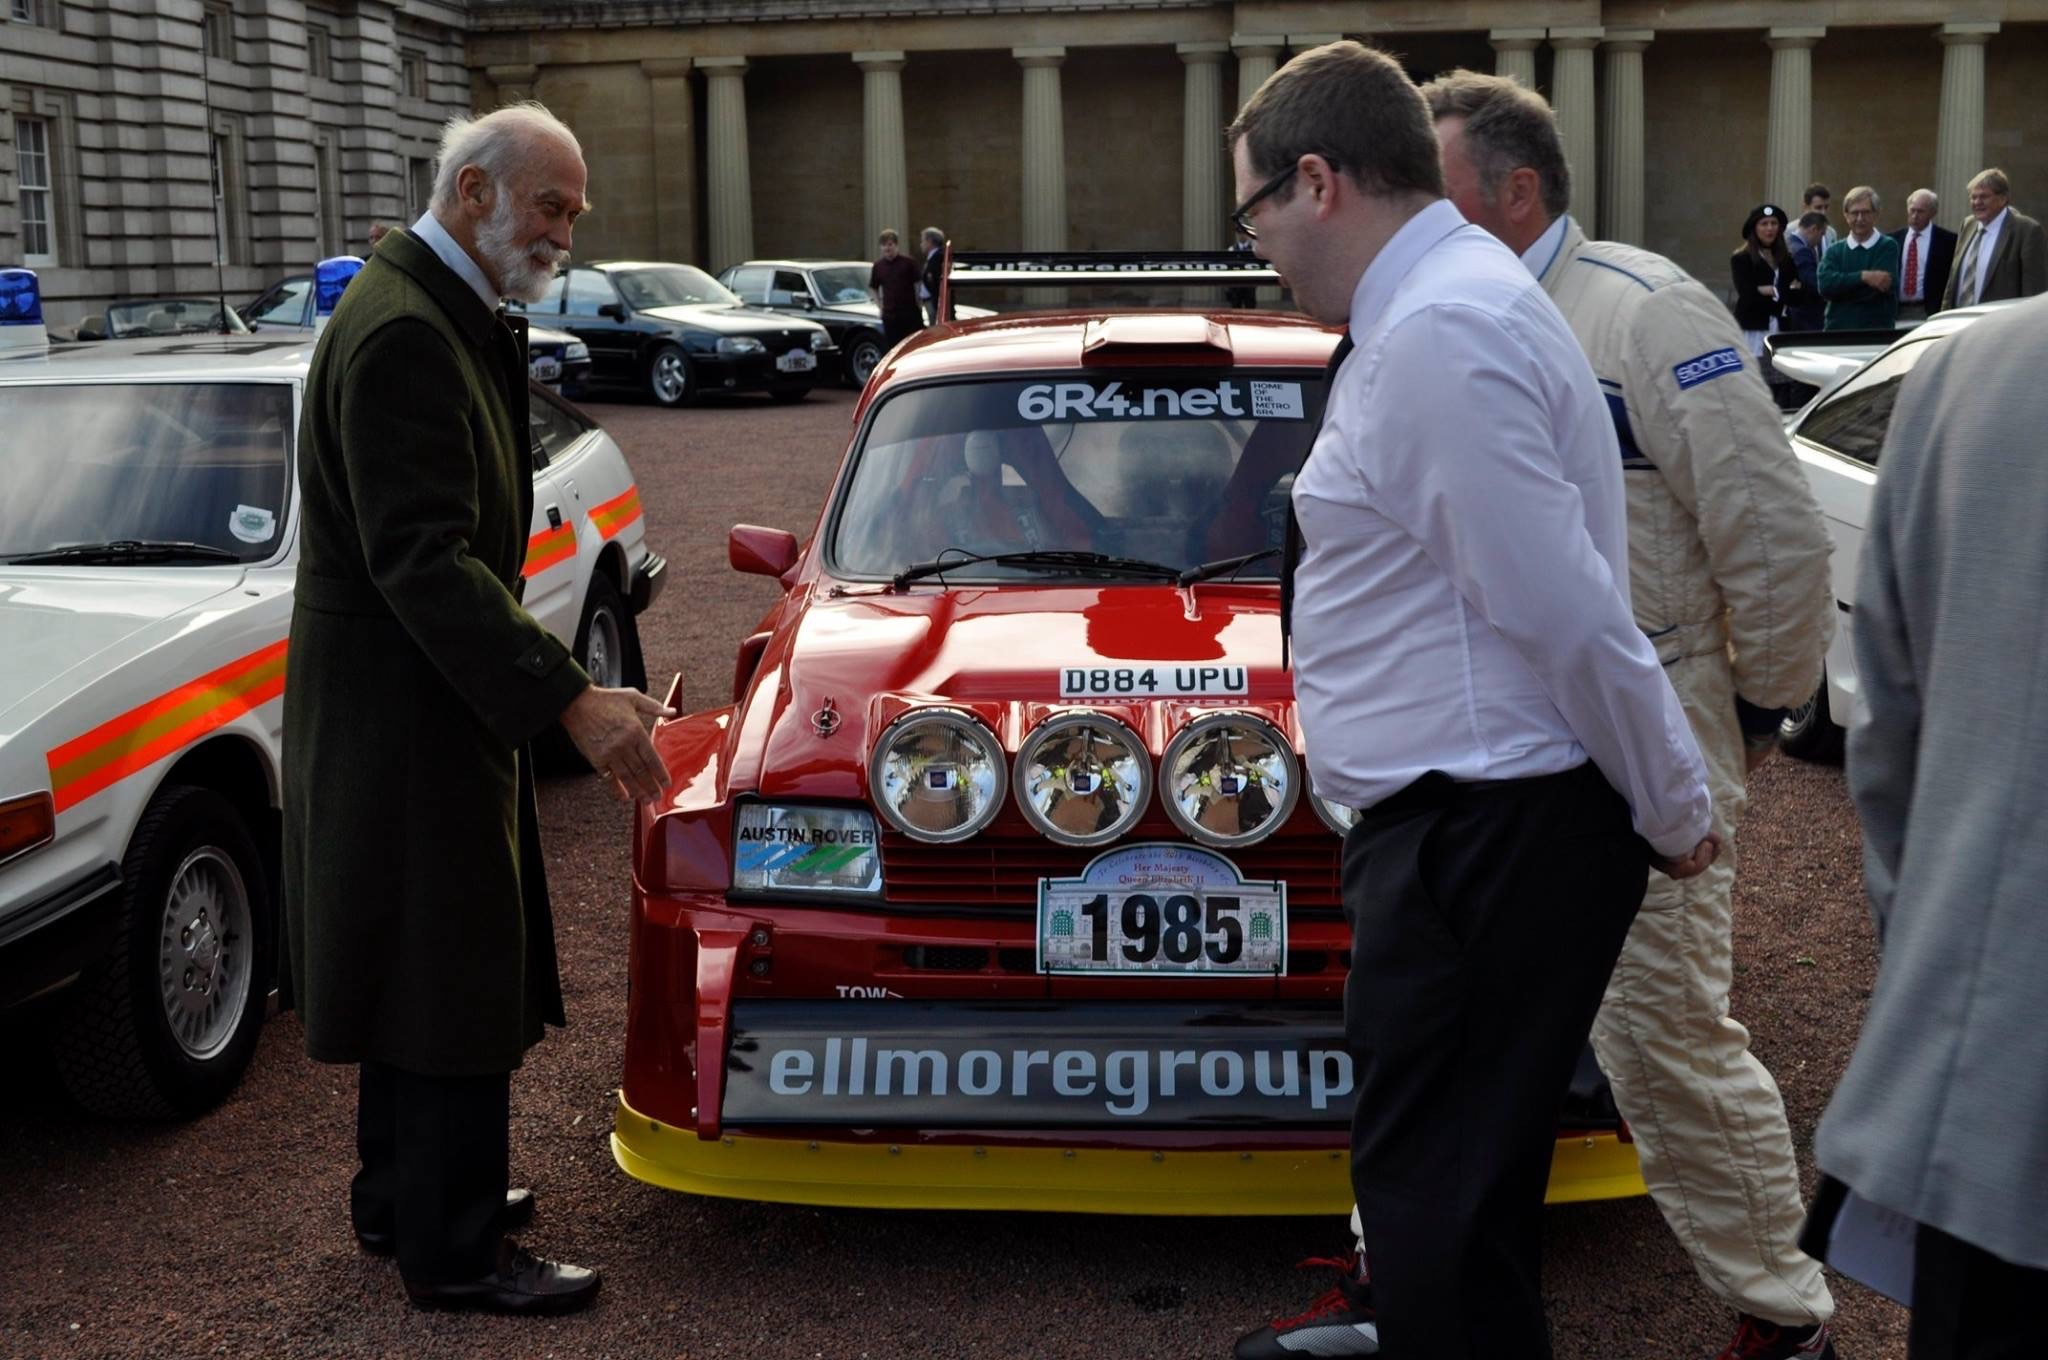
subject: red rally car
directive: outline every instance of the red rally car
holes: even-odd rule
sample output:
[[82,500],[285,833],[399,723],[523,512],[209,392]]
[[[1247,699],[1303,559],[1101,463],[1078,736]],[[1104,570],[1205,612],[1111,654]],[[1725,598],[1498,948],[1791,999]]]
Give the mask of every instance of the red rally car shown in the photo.
[[[690,1193],[835,1205],[1212,1214],[1341,1213],[1351,1204],[1347,1144],[1355,1075],[1340,1016],[1351,951],[1337,885],[1341,835],[1353,814],[1314,796],[1279,635],[1277,574],[1291,483],[1316,431],[1333,334],[1304,318],[1188,305],[1184,310],[1067,309],[937,325],[889,354],[860,397],[853,436],[816,531],[805,545],[782,530],[736,526],[728,550],[735,569],[778,578],[786,593],[739,649],[730,704],[661,725],[655,737],[676,784],[635,821],[628,1032],[612,1148],[631,1176]],[[1246,255],[954,257],[940,309],[965,285],[1097,291],[1272,286],[1280,280]],[[1635,1153],[1588,1053],[1560,1126],[1549,1195],[1555,1202],[1643,1193]]]

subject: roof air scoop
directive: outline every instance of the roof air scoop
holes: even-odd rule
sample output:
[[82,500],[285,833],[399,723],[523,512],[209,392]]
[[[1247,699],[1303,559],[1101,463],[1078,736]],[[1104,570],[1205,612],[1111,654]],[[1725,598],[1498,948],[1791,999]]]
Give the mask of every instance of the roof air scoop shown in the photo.
[[1091,364],[1140,363],[1181,358],[1227,363],[1234,357],[1227,326],[1202,314],[1137,314],[1106,315],[1088,321],[1082,336],[1083,362]]

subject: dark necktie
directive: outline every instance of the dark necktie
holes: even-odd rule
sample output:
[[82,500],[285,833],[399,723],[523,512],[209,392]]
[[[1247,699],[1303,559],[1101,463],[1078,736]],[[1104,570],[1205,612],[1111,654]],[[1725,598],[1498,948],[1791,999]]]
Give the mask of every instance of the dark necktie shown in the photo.
[[[1281,575],[1280,615],[1283,670],[1290,667],[1291,620],[1294,597],[1294,577],[1304,549],[1303,537],[1290,491]],[[1347,330],[1341,337],[1327,364],[1323,411],[1327,411],[1338,369],[1355,346]],[[1322,425],[1319,417],[1316,431],[1310,434],[1309,451],[1313,449],[1314,440]],[[1308,455],[1305,451],[1304,466]]]

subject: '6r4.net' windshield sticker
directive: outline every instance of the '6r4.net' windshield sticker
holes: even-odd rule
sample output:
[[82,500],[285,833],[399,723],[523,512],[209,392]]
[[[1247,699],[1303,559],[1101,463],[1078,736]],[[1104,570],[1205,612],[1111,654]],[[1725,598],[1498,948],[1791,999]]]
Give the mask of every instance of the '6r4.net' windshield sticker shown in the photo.
[[1018,416],[1031,422],[1220,417],[1299,420],[1307,418],[1301,382],[1238,379],[1187,387],[1125,387],[1121,381],[1092,382],[1084,381],[1033,384],[1020,389],[1017,400]]
[[238,540],[252,544],[260,544],[268,541],[274,536],[276,528],[275,514],[269,509],[244,505],[237,505],[229,520],[229,531]]
[[1246,666],[1202,665],[1156,665],[1140,667],[1089,667],[1061,668],[1060,698],[1132,696],[1139,697],[1162,697],[1248,694],[1248,678]]

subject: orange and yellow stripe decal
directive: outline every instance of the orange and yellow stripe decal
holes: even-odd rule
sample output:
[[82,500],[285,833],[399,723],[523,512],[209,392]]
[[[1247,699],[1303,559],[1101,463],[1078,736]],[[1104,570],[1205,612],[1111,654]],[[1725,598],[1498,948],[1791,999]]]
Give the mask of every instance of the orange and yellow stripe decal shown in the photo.
[[547,530],[530,537],[522,573],[524,577],[530,578],[573,557],[576,549],[576,541],[572,522],[566,522],[559,527]]
[[590,513],[591,519],[603,538],[608,541],[629,524],[641,517],[642,507],[636,484],[619,495],[592,508]]
[[287,640],[280,640],[116,717],[47,753],[55,810],[61,812],[281,694],[285,685]]

